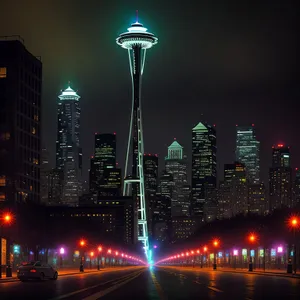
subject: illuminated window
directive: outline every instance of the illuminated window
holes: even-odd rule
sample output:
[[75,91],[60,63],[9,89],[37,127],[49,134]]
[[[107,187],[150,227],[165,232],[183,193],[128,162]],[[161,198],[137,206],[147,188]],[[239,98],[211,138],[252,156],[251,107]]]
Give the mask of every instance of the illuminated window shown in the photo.
[[5,201],[5,195],[2,191],[0,194],[0,202],[3,201]]
[[6,67],[0,67],[0,78],[6,78],[7,76],[7,71]]
[[0,176],[0,186],[6,186],[6,176]]
[[34,120],[37,121],[39,120],[39,116],[38,115],[34,115]]
[[36,130],[34,126],[32,129],[32,134],[36,135],[34,134],[36,134]]
[[38,165],[39,163],[38,159],[34,158],[33,160],[33,164],[34,164]]

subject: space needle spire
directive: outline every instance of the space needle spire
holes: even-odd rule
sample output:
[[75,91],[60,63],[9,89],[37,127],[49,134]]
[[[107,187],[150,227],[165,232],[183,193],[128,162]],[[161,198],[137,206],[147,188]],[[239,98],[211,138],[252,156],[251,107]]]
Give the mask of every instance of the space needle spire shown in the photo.
[[[142,124],[141,91],[141,86],[142,76],[144,69],[146,50],[157,44],[158,40],[152,33],[148,32],[146,28],[138,21],[138,11],[136,11],[136,22],[129,27],[127,32],[123,33],[116,39],[116,43],[123,48],[128,50],[129,58],[130,70],[132,81],[132,106],[130,124],[128,143],[125,166],[125,173],[123,195],[127,196],[131,195],[136,203],[137,225],[137,239],[143,243],[145,252],[148,256],[149,244],[147,222],[144,182],[143,157],[144,153],[143,133]],[[129,161],[133,162],[131,170],[129,168]]]

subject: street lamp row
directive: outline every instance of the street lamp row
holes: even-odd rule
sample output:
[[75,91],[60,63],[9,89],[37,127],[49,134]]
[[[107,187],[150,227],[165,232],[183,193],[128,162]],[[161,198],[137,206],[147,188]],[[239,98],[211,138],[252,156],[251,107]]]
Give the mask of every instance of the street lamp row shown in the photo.
[[[295,236],[296,229],[300,229],[300,218],[296,216],[291,216],[288,220],[288,224],[290,228],[292,228],[294,236],[293,247],[293,259],[294,261],[292,265],[291,260],[290,258],[289,260],[288,269],[288,273],[292,272],[291,268],[293,264],[294,268],[294,272],[296,273],[296,234]],[[194,256],[195,254],[204,255],[204,253],[208,251],[208,250],[207,246],[203,246],[202,251],[200,249],[187,251],[180,254],[172,255],[174,256],[169,256],[161,260],[156,263],[157,264],[163,263],[171,260],[178,259],[184,257]],[[220,243],[221,243],[219,239],[214,238],[211,243],[214,254],[214,258],[213,269],[216,270],[217,266],[216,259],[217,255],[216,254],[216,249],[220,247]],[[250,233],[247,237],[247,239],[250,244],[254,244],[258,242],[259,239],[257,234],[255,233]],[[249,257],[249,271],[253,271],[253,264],[251,254]],[[235,251],[234,255],[236,255],[237,254],[237,250],[233,250]],[[265,249],[264,251],[264,260],[265,258]]]

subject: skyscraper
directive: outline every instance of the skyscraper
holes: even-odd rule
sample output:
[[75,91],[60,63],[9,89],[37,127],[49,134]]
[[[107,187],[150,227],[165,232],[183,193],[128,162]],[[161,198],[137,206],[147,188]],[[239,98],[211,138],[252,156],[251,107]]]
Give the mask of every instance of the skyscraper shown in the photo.
[[172,201],[172,216],[185,216],[189,215],[189,204],[190,196],[186,193],[187,189],[187,165],[186,158],[183,154],[183,148],[175,139],[168,148],[168,154],[165,158],[165,168],[166,172],[172,175],[173,181],[173,186]]
[[[149,245],[147,223],[144,184],[143,156],[144,152],[142,122],[141,97],[141,83],[145,60],[146,50],[157,44],[158,39],[151,33],[147,32],[147,28],[143,27],[143,25],[137,21],[130,26],[127,32],[121,34],[116,41],[121,47],[128,50],[133,93],[132,102],[132,108],[129,135],[125,166],[124,195],[130,195],[130,185],[133,198],[137,203],[138,231],[138,240],[142,242],[144,246],[145,253],[148,254]],[[129,161],[132,154],[132,168],[130,173],[129,166]]]
[[158,157],[156,153],[155,155],[149,154],[144,154],[144,167],[145,189],[145,195],[147,212],[148,220],[148,226],[149,236],[152,236],[152,227],[153,211],[156,199],[157,188],[158,180]]
[[260,159],[259,155],[260,151],[260,142],[256,139],[256,135],[254,127],[254,124],[251,125],[253,126],[247,127],[236,126],[236,161],[244,164],[246,168],[247,179],[250,184],[254,184],[259,183],[260,179]]
[[0,37],[0,150],[0,202],[40,202],[40,196],[41,132],[41,103],[42,81],[42,64],[40,58],[36,57],[29,52],[25,47],[22,39],[16,35],[12,37],[7,37],[3,41]]
[[66,205],[78,205],[79,199],[81,192],[82,161],[82,151],[80,145],[80,115],[81,111],[79,101],[80,97],[70,86],[57,97],[59,98],[58,105],[58,122],[56,148],[56,166],[58,170],[63,170],[64,178],[62,203]]
[[270,211],[283,206],[288,207],[292,207],[292,171],[290,163],[290,152],[289,147],[285,147],[282,143],[272,147],[272,166],[269,171],[269,182],[270,204]]
[[105,134],[101,134],[95,133],[95,155],[91,158],[90,179],[90,192],[96,194],[100,196],[119,196],[121,187],[121,179],[118,178],[121,176],[121,169],[116,168],[116,133],[111,134],[107,133]]
[[202,221],[203,219],[206,189],[214,189],[216,186],[217,171],[216,164],[216,156],[217,152],[216,141],[216,131],[214,127],[208,124],[199,122],[192,130],[192,212],[194,216],[198,217]]

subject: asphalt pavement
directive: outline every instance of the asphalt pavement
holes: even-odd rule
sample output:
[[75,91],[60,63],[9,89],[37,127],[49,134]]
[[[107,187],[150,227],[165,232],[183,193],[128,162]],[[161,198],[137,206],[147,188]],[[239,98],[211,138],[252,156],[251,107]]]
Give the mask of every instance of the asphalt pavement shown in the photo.
[[274,299],[300,299],[300,279],[277,276],[266,276],[255,274],[234,273],[200,269],[188,270],[183,268],[165,267],[155,267],[151,268],[139,267],[133,267],[124,269],[101,271],[92,273],[68,275],[60,277],[57,281],[27,282],[23,283],[18,281],[10,282],[4,282],[0,284],[0,299],[39,299],[52,300],[67,299],[94,300],[98,299],[109,300],[121,299],[132,300],[139,299],[164,300],[168,299],[172,300],[183,299],[235,299],[239,300]]

